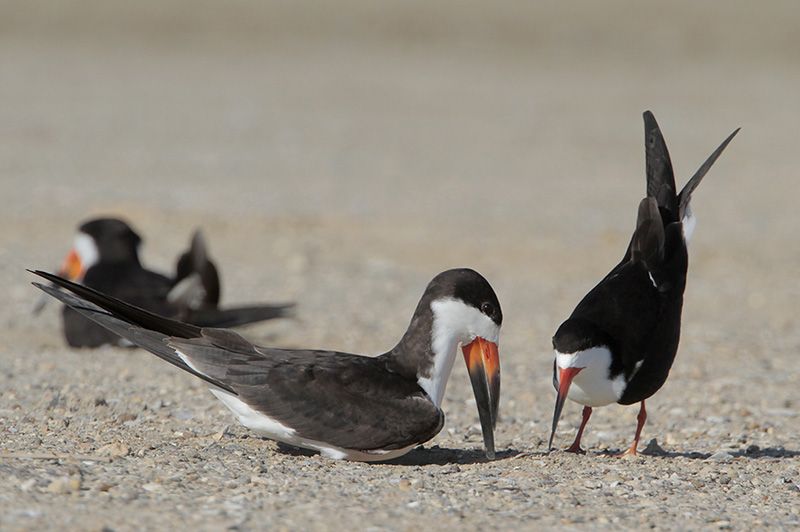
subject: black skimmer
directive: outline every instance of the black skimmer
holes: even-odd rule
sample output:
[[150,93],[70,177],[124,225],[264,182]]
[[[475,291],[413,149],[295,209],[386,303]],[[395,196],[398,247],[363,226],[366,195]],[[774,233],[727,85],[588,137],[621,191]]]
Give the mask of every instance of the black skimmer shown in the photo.
[[[289,315],[292,305],[258,305],[223,309],[217,307],[219,296],[219,279],[216,268],[207,255],[205,242],[199,232],[195,233],[191,247],[179,260],[175,280],[141,266],[138,251],[142,239],[125,221],[113,218],[98,218],[85,222],[80,226],[72,248],[59,271],[60,275],[137,306],[164,316],[177,318],[199,326],[216,327],[230,327]],[[96,347],[106,344],[120,344],[119,336],[85,318],[70,308],[63,307],[63,331],[67,343],[74,347]]]
[[646,419],[645,400],[658,391],[665,382],[675,357],[679,341],[682,305],[688,264],[687,243],[696,224],[690,206],[691,194],[739,129],[735,130],[710,156],[679,193],[677,193],[670,159],[663,136],[653,115],[648,110],[644,115],[646,155],[647,195],[639,204],[636,228],[623,259],[605,278],[584,297],[567,320],[560,325],[553,338],[555,354],[553,380],[557,395],[549,445],[550,449],[564,403],[567,398],[584,405],[581,425],[574,441],[567,451],[581,453],[580,440],[593,408],[616,402],[623,405],[641,403],[634,441],[625,454],[636,454],[641,431]]
[[498,342],[502,318],[500,305],[491,285],[478,273],[469,269],[454,269],[439,274],[428,284],[404,335],[393,349],[376,357],[317,350],[290,350],[255,346],[235,332],[225,329],[203,328],[158,316],[92,289],[40,271],[33,272],[56,286],[35,285],[101,326],[209,383],[212,393],[227,406],[244,426],[277,441],[321,452],[331,458],[364,461],[380,461],[398,457],[435,436],[442,429],[445,417],[440,407],[459,345],[463,352],[478,407],[487,458],[494,458],[493,432],[498,412],[500,385]]

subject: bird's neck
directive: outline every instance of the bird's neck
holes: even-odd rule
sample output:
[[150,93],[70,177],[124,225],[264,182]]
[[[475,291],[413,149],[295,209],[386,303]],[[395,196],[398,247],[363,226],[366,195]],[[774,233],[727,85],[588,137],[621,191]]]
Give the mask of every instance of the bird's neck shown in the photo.
[[405,334],[395,348],[385,355],[390,361],[392,370],[416,381],[437,407],[441,404],[449,377],[455,360],[459,345],[462,340],[460,333],[447,319],[442,319],[441,312],[437,312],[437,302],[424,302],[417,310]]

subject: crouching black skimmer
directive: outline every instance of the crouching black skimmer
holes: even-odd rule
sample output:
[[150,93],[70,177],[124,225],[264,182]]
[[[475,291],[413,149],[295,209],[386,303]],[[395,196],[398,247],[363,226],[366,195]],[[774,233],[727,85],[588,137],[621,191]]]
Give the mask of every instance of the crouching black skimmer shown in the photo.
[[426,288],[405,334],[394,348],[377,358],[320,350],[289,350],[255,346],[231,330],[199,327],[162,317],[54,275],[38,271],[34,272],[57,286],[35,285],[105,328],[210,384],[212,393],[227,406],[244,426],[277,441],[321,452],[331,458],[364,461],[380,461],[398,457],[435,436],[442,429],[445,417],[440,407],[459,345],[463,352],[478,407],[487,458],[494,458],[493,432],[498,412],[500,385],[498,342],[503,313],[491,285],[478,273],[469,269],[455,269],[438,274]]
[[567,398],[584,405],[581,425],[574,441],[567,451],[581,453],[580,440],[593,408],[615,402],[624,405],[641,402],[634,442],[624,454],[636,454],[641,431],[646,419],[645,400],[658,391],[665,382],[675,357],[679,341],[682,305],[688,264],[687,244],[695,225],[690,206],[691,194],[739,129],[735,130],[711,155],[677,195],[670,158],[662,135],[654,116],[649,111],[644,113],[646,154],[647,196],[639,204],[636,229],[623,259],[603,280],[584,297],[567,320],[561,324],[553,338],[555,353],[553,381],[557,394],[549,447],[552,443],[564,402]]
[[[230,327],[284,316],[290,313],[292,305],[258,305],[222,309],[217,307],[220,293],[220,284],[216,267],[208,257],[204,240],[199,232],[195,233],[190,250],[179,258],[175,280],[141,266],[138,251],[142,239],[126,222],[113,218],[99,218],[88,221],[80,226],[72,248],[65,260],[59,274],[64,277],[160,315],[177,318],[199,326]],[[63,308],[63,330],[67,343],[74,347],[97,347],[104,344],[120,344],[119,336],[87,319],[67,306]]]

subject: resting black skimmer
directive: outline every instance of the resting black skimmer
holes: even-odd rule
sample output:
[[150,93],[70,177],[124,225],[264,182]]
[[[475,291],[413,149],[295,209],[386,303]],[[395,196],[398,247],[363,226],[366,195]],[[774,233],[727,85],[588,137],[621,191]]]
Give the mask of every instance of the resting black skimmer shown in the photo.
[[711,155],[677,195],[671,162],[662,134],[652,113],[647,110],[644,114],[646,155],[647,195],[639,204],[636,229],[623,259],[605,278],[584,297],[567,320],[561,324],[553,338],[555,353],[553,381],[557,394],[549,447],[552,443],[564,402],[567,398],[584,405],[581,425],[574,441],[567,451],[581,453],[580,440],[593,408],[615,402],[625,405],[641,402],[634,442],[624,454],[636,454],[641,431],[646,419],[645,400],[659,390],[665,382],[675,357],[679,341],[682,305],[688,264],[687,243],[696,224],[690,208],[691,194],[739,129],[735,130]]
[[318,350],[290,350],[255,346],[234,331],[224,329],[202,328],[159,316],[54,275],[38,271],[34,272],[57,286],[35,285],[105,328],[209,383],[212,393],[232,411],[242,425],[272,439],[319,452],[331,458],[364,461],[380,461],[398,457],[435,436],[445,424],[441,404],[459,345],[463,352],[478,407],[487,458],[494,458],[494,428],[498,411],[500,384],[498,342],[503,313],[491,285],[478,273],[469,269],[455,269],[438,274],[428,285],[400,342],[385,354],[373,357]]
[[[72,248],[65,260],[59,274],[65,277],[137,306],[164,316],[177,318],[199,326],[218,327],[230,327],[285,316],[290,312],[292,305],[258,305],[221,309],[217,307],[219,296],[219,280],[216,268],[208,257],[204,240],[199,232],[193,237],[191,249],[179,259],[177,277],[173,279],[142,267],[137,251],[143,239],[125,222],[114,218],[96,218],[80,225]],[[63,308],[63,330],[67,343],[74,347],[96,347],[106,344],[120,344],[119,336],[85,318],[67,306]]]

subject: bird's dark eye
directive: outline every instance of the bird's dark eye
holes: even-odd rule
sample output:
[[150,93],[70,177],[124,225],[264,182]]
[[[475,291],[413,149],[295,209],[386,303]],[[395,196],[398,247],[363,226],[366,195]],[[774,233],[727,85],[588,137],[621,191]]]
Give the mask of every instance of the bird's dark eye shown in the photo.
[[481,306],[481,311],[488,316],[492,316],[493,315],[495,311],[495,307],[489,302],[484,302]]

